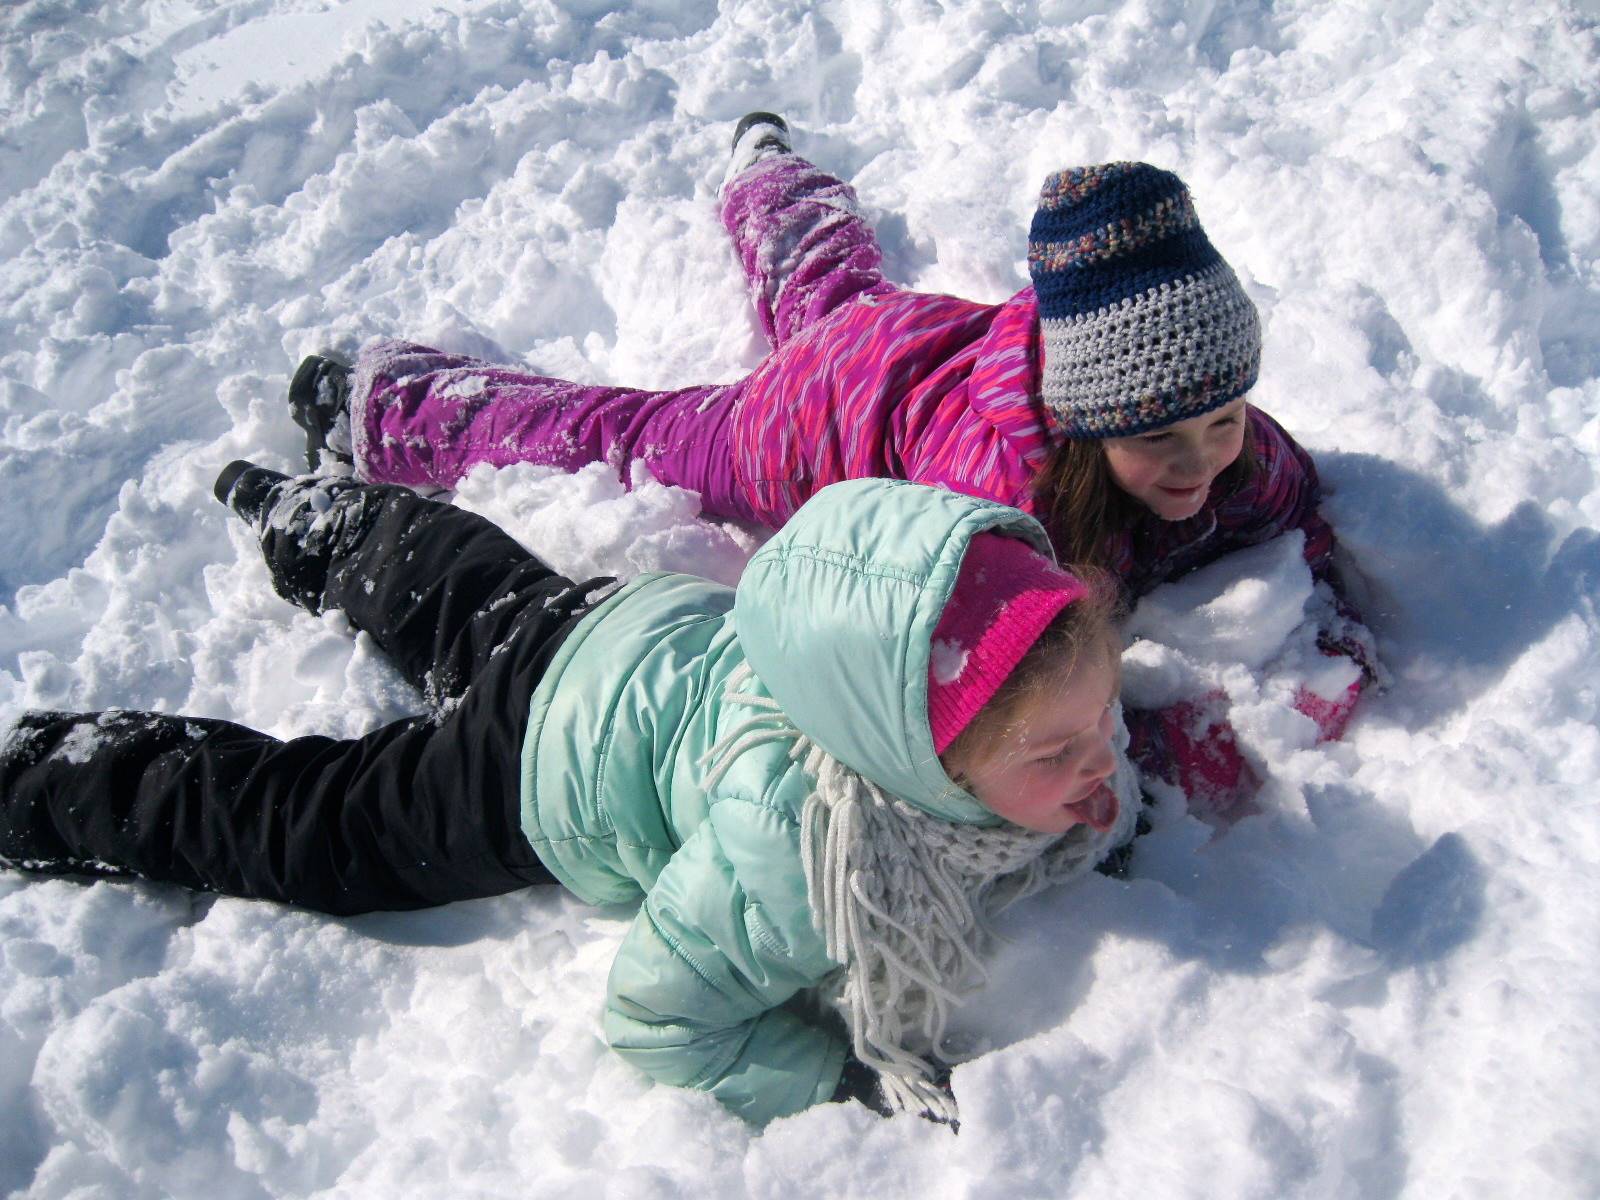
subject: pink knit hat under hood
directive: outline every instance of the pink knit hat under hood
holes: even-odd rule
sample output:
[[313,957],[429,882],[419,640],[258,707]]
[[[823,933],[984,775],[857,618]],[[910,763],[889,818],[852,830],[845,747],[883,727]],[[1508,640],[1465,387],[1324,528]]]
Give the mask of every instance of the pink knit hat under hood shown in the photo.
[[965,554],[954,588],[934,632],[929,667],[929,716],[936,752],[942,754],[996,692],[1058,613],[1088,592],[1087,585],[1018,539],[987,531],[973,537]]

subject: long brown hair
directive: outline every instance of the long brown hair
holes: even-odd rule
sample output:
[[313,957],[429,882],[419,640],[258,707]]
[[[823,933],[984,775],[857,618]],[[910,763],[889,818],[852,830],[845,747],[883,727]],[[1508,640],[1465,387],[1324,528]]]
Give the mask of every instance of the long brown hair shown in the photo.
[[[1095,439],[1067,439],[1057,447],[1034,481],[1034,508],[1049,533],[1060,561],[1075,568],[1082,567],[1108,568],[1113,537],[1131,527],[1139,516],[1149,511],[1116,485],[1107,462],[1103,440]],[[1258,469],[1248,422],[1239,456],[1217,477],[1226,495],[1233,493],[1252,479]]]

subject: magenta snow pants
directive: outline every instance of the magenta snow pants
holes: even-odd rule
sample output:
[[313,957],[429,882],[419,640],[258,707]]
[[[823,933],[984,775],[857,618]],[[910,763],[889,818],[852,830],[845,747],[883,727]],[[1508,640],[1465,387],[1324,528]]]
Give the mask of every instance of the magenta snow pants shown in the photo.
[[[774,514],[757,502],[738,476],[733,420],[748,380],[658,392],[587,385],[545,377],[401,341],[385,340],[363,349],[352,381],[351,414],[357,476],[366,481],[452,488],[476,465],[528,462],[570,469],[605,460],[627,481],[629,464],[639,460],[660,481],[700,493],[704,513],[771,525]],[[795,155],[783,155],[758,161],[724,186],[720,215],[736,249],[762,327],[775,348],[861,294],[894,289],[882,279],[877,238],[858,214],[850,188]]]

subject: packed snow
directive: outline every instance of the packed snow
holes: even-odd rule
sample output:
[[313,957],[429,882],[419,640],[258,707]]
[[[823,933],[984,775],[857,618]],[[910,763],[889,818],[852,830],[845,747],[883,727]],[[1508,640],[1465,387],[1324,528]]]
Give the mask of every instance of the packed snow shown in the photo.
[[[1311,662],[1303,626],[1313,587],[1289,543],[1239,556],[1150,598],[1124,672],[1131,698],[1225,692],[1243,748],[1266,780],[1254,814],[1226,825],[1163,793],[1125,881],[1098,876],[1013,909],[991,986],[961,1016],[993,1049],[954,1073],[962,1129],[826,1105],[755,1131],[701,1095],[657,1086],[605,1050],[598,1020],[608,966],[628,918],[546,889],[418,914],[339,919],[148,884],[0,877],[0,1195],[59,1197],[581,1196],[1590,1197],[1600,1193],[1600,617],[1600,57],[1594,0],[1127,0],[950,0],[940,3],[660,0],[12,0],[0,20],[0,723],[24,707],[162,709],[233,719],[276,733],[354,735],[422,703],[339,614],[314,619],[274,597],[252,540],[209,494],[216,471],[237,456],[292,470],[301,450],[282,397],[297,358],[388,334],[583,380],[663,386],[736,379],[764,350],[712,205],[734,119],[753,107],[787,113],[801,151],[854,183],[882,236],[890,275],[913,286],[997,302],[1025,283],[1026,226],[1042,176],[1067,165],[1133,157],[1177,170],[1266,321],[1259,401],[1312,451],[1389,678],[1340,743],[1321,745],[1288,703]],[[570,573],[693,570],[732,582],[760,534],[701,520],[695,497],[638,476],[630,492],[598,466],[571,476],[529,466],[474,473],[455,495]]]

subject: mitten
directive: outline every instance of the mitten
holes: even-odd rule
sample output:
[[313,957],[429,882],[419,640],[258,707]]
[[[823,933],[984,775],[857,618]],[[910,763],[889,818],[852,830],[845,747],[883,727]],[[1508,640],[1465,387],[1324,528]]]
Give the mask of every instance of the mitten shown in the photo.
[[[889,1117],[895,1115],[895,1109],[884,1093],[877,1072],[851,1055],[846,1058],[839,1083],[831,1099],[838,1104],[856,1100],[880,1116]],[[960,1124],[957,1118],[943,1116],[924,1109],[919,1115],[934,1123],[948,1126],[953,1133],[959,1133]],[[949,1069],[941,1068],[939,1076],[934,1082],[937,1087],[948,1094],[951,1090]]]
[[1318,647],[1325,660],[1342,660],[1345,672],[1353,665],[1360,673],[1347,686],[1338,684],[1340,666],[1332,666],[1334,681],[1319,688],[1313,686],[1315,681],[1299,686],[1293,704],[1294,708],[1317,724],[1318,743],[1336,740],[1342,736],[1353,714],[1357,699],[1364,687],[1376,680],[1370,636],[1359,626],[1345,619],[1343,636],[1336,636],[1325,631],[1318,635]]
[[845,1061],[839,1082],[831,1099],[834,1103],[847,1103],[853,1100],[858,1101],[873,1112],[885,1117],[893,1116],[893,1110],[882,1089],[877,1072],[850,1054]]
[[1353,715],[1354,709],[1362,688],[1362,680],[1353,681],[1336,699],[1329,699],[1304,686],[1298,688],[1293,705],[1295,710],[1308,717],[1316,724],[1318,730],[1317,743],[1336,740],[1342,737]]
[[1235,735],[1223,713],[1225,694],[1216,690],[1197,701],[1184,700],[1160,710],[1129,714],[1130,741],[1129,756],[1140,769],[1182,790],[1192,807],[1221,817],[1250,801],[1260,788],[1261,781],[1240,752]]

